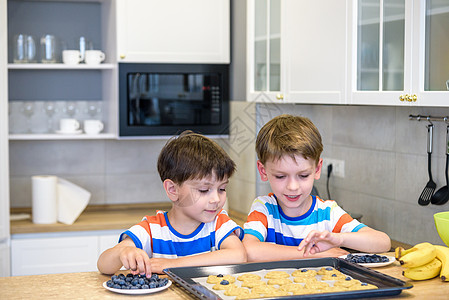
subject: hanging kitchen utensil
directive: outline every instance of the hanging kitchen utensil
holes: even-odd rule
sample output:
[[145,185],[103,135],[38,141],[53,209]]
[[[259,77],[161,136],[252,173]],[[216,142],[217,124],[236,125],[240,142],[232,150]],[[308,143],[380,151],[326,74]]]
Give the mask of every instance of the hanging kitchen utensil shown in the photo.
[[441,205],[446,203],[449,199],[449,188],[448,190],[449,182],[448,174],[449,164],[449,125],[447,125],[446,146],[446,166],[445,170],[446,186],[441,187],[431,198],[431,202],[432,204]]
[[427,127],[428,132],[427,137],[427,142],[428,164],[428,169],[429,179],[418,200],[419,204],[424,206],[429,204],[436,187],[436,185],[432,178],[431,169],[431,156],[432,152],[433,136],[433,130],[434,126],[431,122]]

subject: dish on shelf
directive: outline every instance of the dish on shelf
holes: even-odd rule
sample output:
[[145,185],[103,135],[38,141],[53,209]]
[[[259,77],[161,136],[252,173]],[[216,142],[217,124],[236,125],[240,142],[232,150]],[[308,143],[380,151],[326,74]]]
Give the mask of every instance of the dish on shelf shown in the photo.
[[59,134],[72,135],[77,134],[81,134],[82,132],[82,131],[80,128],[79,130],[68,132],[66,131],[56,130],[55,133]]

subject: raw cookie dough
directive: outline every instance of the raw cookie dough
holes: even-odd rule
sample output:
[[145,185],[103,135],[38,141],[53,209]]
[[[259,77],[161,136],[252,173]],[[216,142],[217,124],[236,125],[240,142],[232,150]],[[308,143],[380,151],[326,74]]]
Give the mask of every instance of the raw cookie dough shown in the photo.
[[334,286],[336,286],[348,288],[354,285],[361,285],[361,282],[358,280],[353,279],[350,277],[346,277],[346,279],[340,280],[338,280],[334,282]]
[[317,278],[315,277],[294,277],[294,282],[297,283],[306,283],[317,282]]
[[329,281],[334,280],[344,280],[347,276],[345,274],[341,273],[327,273],[321,277],[321,280],[325,280]]
[[260,280],[261,278],[262,277],[256,274],[246,273],[244,274],[243,274],[237,277],[237,279],[241,281],[252,280]]
[[336,274],[341,273],[341,272],[332,267],[323,267],[316,273],[319,275],[325,275],[330,273],[331,274]]
[[250,293],[250,290],[246,288],[242,287],[240,287],[233,285],[235,286],[230,287],[230,288],[225,290],[224,295],[229,296],[238,296],[248,294]]
[[267,283],[269,285],[283,285],[292,283],[292,281],[290,279],[286,278],[275,278],[273,279],[269,279]]
[[264,281],[260,280],[246,280],[241,283],[242,288],[243,287],[254,288],[256,286],[261,285],[265,285],[268,284]]
[[259,285],[252,288],[253,293],[254,292],[260,294],[264,294],[271,293],[277,290],[278,289],[271,285]]
[[317,275],[317,271],[315,270],[303,269],[299,269],[295,271],[292,274],[293,277],[313,277]]
[[283,271],[269,271],[265,276],[265,278],[269,279],[286,278],[290,277],[290,276],[287,272]]
[[212,288],[216,290],[227,290],[227,289],[236,287],[236,285],[231,283],[226,285],[223,285],[219,283],[215,284]]
[[220,283],[222,280],[226,280],[230,283],[234,283],[236,278],[230,275],[213,275],[209,275],[206,282],[209,283],[213,284]]
[[305,284],[305,288],[312,290],[321,290],[329,287],[329,284],[325,282],[319,281],[315,281],[317,282],[309,282]]
[[346,289],[349,290],[356,290],[373,289],[378,289],[378,287],[374,285],[366,283],[362,283],[358,284],[355,284]]
[[304,289],[303,285],[299,284],[291,283],[290,284],[286,284],[279,287],[279,289],[285,291],[290,292],[294,292],[292,293],[299,291],[304,290]]

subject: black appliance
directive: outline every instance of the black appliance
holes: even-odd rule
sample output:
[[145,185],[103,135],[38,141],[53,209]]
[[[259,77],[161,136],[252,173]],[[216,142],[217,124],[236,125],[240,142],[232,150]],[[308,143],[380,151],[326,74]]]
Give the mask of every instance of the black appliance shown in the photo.
[[119,137],[131,136],[176,135],[187,129],[206,135],[229,135],[229,64],[153,64],[119,63]]

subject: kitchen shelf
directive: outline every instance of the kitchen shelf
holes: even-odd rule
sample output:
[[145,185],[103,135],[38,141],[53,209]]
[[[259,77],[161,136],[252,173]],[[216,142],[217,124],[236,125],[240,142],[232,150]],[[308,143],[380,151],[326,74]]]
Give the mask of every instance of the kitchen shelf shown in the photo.
[[110,133],[102,133],[94,135],[80,134],[74,135],[76,134],[54,134],[48,133],[50,134],[9,134],[9,140],[90,140],[113,139],[117,139],[117,135]]
[[61,63],[52,64],[32,63],[25,63],[21,64],[8,64],[8,69],[13,70],[68,70],[75,69],[84,70],[93,69],[91,70],[115,69],[117,68],[116,64],[111,64],[105,63],[107,64],[91,65],[82,64],[74,65],[69,65]]

